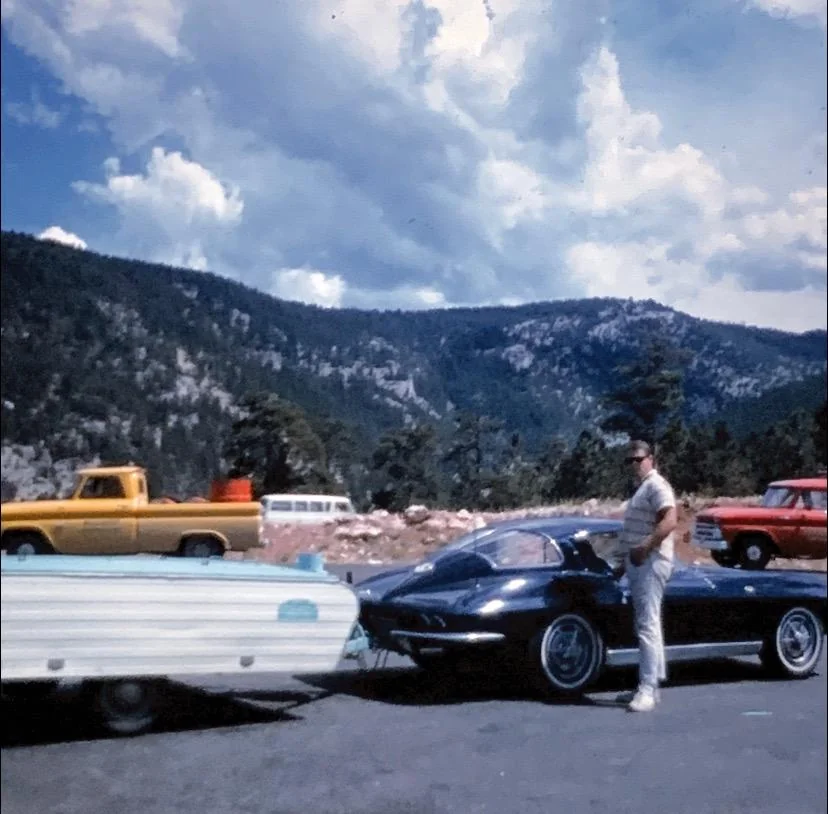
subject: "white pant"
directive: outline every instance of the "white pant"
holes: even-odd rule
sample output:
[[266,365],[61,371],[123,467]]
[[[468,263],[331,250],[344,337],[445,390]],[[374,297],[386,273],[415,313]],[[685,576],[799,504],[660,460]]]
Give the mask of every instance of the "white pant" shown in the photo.
[[642,565],[637,567],[627,557],[626,572],[630,585],[635,618],[635,628],[639,643],[640,654],[639,669],[639,688],[654,691],[667,676],[662,623],[662,605],[666,585],[672,574],[673,566],[671,561],[657,553],[652,553]]

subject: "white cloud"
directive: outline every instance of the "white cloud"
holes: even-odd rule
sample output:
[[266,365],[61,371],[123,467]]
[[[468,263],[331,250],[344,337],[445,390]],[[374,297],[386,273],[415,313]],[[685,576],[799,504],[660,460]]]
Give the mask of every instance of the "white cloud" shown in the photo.
[[328,307],[337,307],[341,305],[342,299],[346,286],[341,276],[337,275],[327,275],[323,272],[315,269],[303,268],[281,269],[274,272],[270,291],[273,295],[282,299],[293,300]]
[[57,128],[64,121],[65,115],[62,111],[54,110],[42,102],[36,89],[32,89],[29,102],[8,102],[5,106],[6,113],[13,119],[20,124],[37,126],[49,130]]
[[816,187],[811,189],[797,191],[790,194],[786,206],[774,210],[757,212],[746,215],[742,220],[742,227],[748,239],[772,249],[781,249],[794,244],[804,243],[806,247],[795,255],[806,265],[812,268],[822,268],[828,247],[828,187]]
[[649,195],[677,196],[693,203],[707,214],[715,214],[724,207],[724,181],[716,169],[701,152],[688,144],[681,144],[670,150],[661,146],[660,140],[662,125],[657,115],[649,111],[636,112],[629,106],[622,87],[617,58],[607,47],[601,47],[583,70],[583,91],[579,100],[579,115],[585,126],[589,158],[582,191],[575,196],[575,203],[581,203],[594,213],[602,213],[625,209]]
[[773,17],[818,23],[822,28],[826,28],[826,0],[749,0],[748,6],[759,9]]
[[144,210],[154,219],[166,221],[171,218],[189,225],[198,222],[225,224],[236,224],[241,218],[244,207],[238,189],[226,187],[208,170],[197,162],[188,160],[179,152],[165,152],[164,148],[154,147],[147,165],[145,175],[120,175],[120,162],[112,157],[103,164],[108,177],[105,184],[76,181],[73,188],[85,195],[114,205],[127,215],[132,210]]
[[50,226],[37,235],[38,239],[52,241],[67,245],[79,249],[87,249],[87,243],[74,233],[69,232],[58,226]]
[[607,245],[586,243],[571,247],[567,253],[567,262],[572,271],[583,280],[590,296],[631,297],[637,299],[651,298],[698,317],[734,323],[742,323],[799,332],[826,325],[826,293],[812,286],[792,291],[750,291],[732,274],[714,280],[700,263],[669,260],[669,245],[652,242],[644,244]]
[[68,34],[77,37],[94,32],[107,32],[125,27],[130,30],[141,40],[155,47],[168,57],[175,58],[185,54],[177,38],[184,14],[182,6],[175,0],[69,0],[64,10],[65,28]]
[[826,329],[826,298],[824,289],[811,286],[792,291],[762,291],[748,290],[734,276],[728,276],[717,282],[700,287],[691,296],[675,299],[673,307],[699,317],[726,322],[761,326],[798,333],[816,328]]
[[241,222],[244,206],[238,189],[223,183],[205,167],[184,157],[178,152],[168,152],[156,146],[152,151],[144,174],[123,174],[119,159],[111,157],[104,162],[105,184],[79,180],[73,184],[75,190],[89,199],[115,207],[119,214],[121,240],[146,247],[140,254],[144,259],[201,270],[214,267],[218,261],[211,262],[207,247],[221,242],[222,234],[230,232]]
[[[116,211],[119,229],[90,237],[104,251],[219,271],[281,296],[330,306],[410,308],[505,303],[588,295],[650,297],[704,315],[721,314],[719,296],[739,298],[739,309],[756,308],[757,320],[775,319],[767,303],[778,292],[791,304],[801,295],[803,328],[825,325],[807,302],[825,290],[824,119],[812,114],[824,101],[824,41],[801,28],[770,24],[763,14],[743,14],[744,4],[725,4],[698,18],[651,15],[645,6],[624,25],[613,25],[604,0],[431,0],[317,0],[280,4],[249,0],[241,6],[218,0],[75,0],[56,10],[50,0],[3,0],[4,31],[55,75],[62,88],[105,123],[119,158],[108,161],[103,179],[87,176],[74,189]],[[754,65],[756,32],[778,58],[765,74]],[[788,1],[788,13],[813,18],[813,6]],[[668,45],[681,33],[683,53],[667,60]],[[758,134],[745,148],[745,120]],[[727,40],[727,53],[711,53],[715,43]]]
[[157,260],[172,266],[187,268],[198,271],[208,271],[208,261],[205,255],[200,241],[195,241],[188,246],[179,244],[175,246],[166,254],[156,255]]

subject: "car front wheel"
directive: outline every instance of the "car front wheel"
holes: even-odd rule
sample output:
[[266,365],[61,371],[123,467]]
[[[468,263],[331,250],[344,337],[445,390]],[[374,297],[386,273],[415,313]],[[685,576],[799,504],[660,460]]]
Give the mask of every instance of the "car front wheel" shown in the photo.
[[775,674],[791,678],[805,678],[813,674],[822,654],[824,643],[824,633],[821,622],[813,612],[803,607],[795,607],[784,614],[777,624],[773,633],[765,642],[761,655],[762,664]]
[[599,631],[591,621],[579,613],[568,613],[558,617],[533,639],[531,651],[539,676],[545,688],[557,694],[570,695],[581,695],[598,677],[604,662],[604,645]]

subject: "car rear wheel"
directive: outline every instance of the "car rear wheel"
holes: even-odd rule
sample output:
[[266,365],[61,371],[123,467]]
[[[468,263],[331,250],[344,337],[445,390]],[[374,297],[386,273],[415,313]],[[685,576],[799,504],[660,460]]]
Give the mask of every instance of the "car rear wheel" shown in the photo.
[[533,640],[531,651],[543,686],[557,694],[576,695],[583,693],[598,677],[604,662],[604,645],[599,631],[591,621],[579,613],[568,613],[558,617]]
[[773,556],[773,548],[771,542],[765,537],[758,535],[749,535],[742,538],[739,545],[739,563],[744,570],[761,570],[765,568]]
[[760,657],[764,666],[775,674],[791,678],[804,678],[813,674],[821,657],[824,644],[824,633],[821,622],[813,612],[803,607],[795,607],[784,614],[765,643]]

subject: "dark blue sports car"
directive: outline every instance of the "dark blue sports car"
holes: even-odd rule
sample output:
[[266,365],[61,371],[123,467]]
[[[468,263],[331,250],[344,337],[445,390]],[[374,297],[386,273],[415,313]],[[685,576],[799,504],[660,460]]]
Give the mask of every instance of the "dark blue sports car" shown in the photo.
[[[360,623],[373,649],[405,653],[423,668],[477,660],[489,666],[498,658],[529,667],[543,689],[566,694],[584,692],[606,667],[637,664],[639,658],[627,578],[618,578],[613,568],[621,526],[618,520],[577,517],[507,520],[467,533],[417,565],[388,571],[355,585],[361,604]],[[698,660],[734,656],[759,655],[767,668],[790,678],[803,678],[813,673],[822,653],[828,604],[825,573],[802,571],[748,571],[687,565],[678,561],[666,592],[663,619],[668,660]]]

